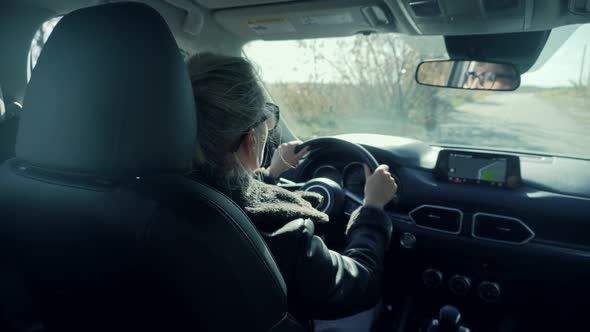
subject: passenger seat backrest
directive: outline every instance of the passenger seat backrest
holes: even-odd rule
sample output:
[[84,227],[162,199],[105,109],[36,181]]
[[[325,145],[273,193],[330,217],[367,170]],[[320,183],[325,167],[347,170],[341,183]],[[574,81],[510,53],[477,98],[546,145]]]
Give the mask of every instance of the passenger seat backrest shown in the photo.
[[0,120],[0,164],[6,160],[15,156],[16,139],[19,122],[20,108],[14,104],[9,103],[5,105],[5,111],[4,115]]
[[187,70],[174,39],[161,16],[148,6],[137,3],[116,3],[76,11],[64,16],[51,34],[33,71],[24,102],[16,146],[16,157],[0,164],[0,262],[18,273],[31,297],[31,302],[49,331],[298,331],[301,327],[288,316],[285,285],[267,247],[245,214],[229,199],[215,190],[188,178],[196,136],[195,106]]

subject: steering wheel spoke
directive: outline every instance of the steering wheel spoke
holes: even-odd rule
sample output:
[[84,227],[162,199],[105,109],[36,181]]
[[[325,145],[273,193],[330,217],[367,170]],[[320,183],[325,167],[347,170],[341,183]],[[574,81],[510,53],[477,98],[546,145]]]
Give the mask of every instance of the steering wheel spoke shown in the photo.
[[278,186],[287,190],[291,191],[295,191],[300,189],[306,184],[304,183],[300,183],[296,182],[283,178],[279,178],[277,185]]
[[344,189],[343,190],[346,197],[346,198],[358,204],[358,205],[362,205],[363,203],[363,198],[354,193],[348,190]]
[[344,189],[343,188],[344,194],[346,199],[344,205],[344,209],[343,213],[348,216],[350,216],[354,210],[355,210],[363,204],[363,199],[359,196],[351,191]]

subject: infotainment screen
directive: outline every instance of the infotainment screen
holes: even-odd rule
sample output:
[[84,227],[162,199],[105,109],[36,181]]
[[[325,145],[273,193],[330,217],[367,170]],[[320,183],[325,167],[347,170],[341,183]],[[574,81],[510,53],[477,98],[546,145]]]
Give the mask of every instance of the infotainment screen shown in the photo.
[[514,188],[520,184],[520,162],[518,156],[464,151],[446,150],[442,150],[437,161],[436,172],[438,178],[447,181],[455,183],[469,183],[499,187]]

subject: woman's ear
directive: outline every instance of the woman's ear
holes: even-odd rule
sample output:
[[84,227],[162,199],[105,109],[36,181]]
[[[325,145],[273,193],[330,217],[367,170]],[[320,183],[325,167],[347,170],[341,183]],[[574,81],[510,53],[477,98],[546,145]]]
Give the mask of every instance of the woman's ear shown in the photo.
[[239,157],[243,163],[253,170],[257,168],[256,147],[255,131],[252,128],[249,132],[242,136],[242,138],[238,152],[239,152]]
[[249,130],[244,136],[242,143],[245,144],[245,148],[246,146],[248,152],[251,153],[256,151],[256,142],[255,133],[254,129]]

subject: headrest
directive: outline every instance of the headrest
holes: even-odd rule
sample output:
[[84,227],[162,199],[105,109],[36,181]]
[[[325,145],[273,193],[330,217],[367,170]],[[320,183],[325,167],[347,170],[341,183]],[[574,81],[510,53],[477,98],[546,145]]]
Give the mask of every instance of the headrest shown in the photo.
[[81,9],[64,16],[56,26],[45,45],[34,69],[26,93],[16,147],[17,158],[35,166],[69,172],[86,173],[104,176],[135,176],[159,173],[185,172],[190,170],[196,137],[196,118],[194,100],[187,70],[174,39],[163,18],[153,9],[143,4],[126,2]]

